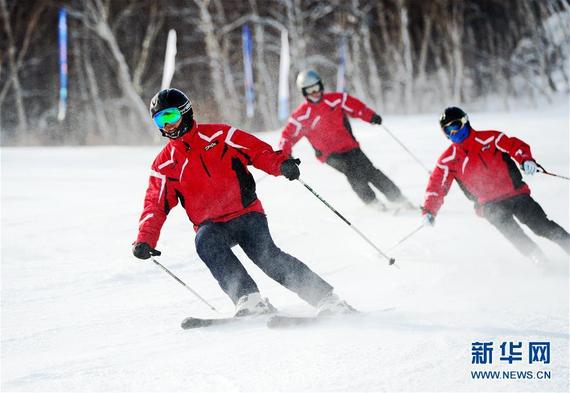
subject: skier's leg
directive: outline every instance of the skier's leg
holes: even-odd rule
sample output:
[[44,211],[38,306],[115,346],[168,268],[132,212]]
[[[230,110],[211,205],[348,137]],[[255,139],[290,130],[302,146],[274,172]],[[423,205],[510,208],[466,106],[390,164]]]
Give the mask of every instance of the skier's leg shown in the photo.
[[364,174],[364,177],[376,187],[380,191],[384,194],[389,201],[394,202],[402,201],[404,198],[400,190],[383,172],[376,168],[367,156],[359,149],[357,149],[357,153],[355,157],[355,167]]
[[513,216],[513,204],[510,198],[509,200],[491,203],[482,206],[482,210],[483,216],[493,225],[524,255],[531,258],[533,255],[542,254],[538,245],[531,240],[524,232],[520,226],[515,220]]
[[354,150],[346,153],[337,153],[330,155],[327,159],[326,163],[332,167],[345,175],[350,185],[362,201],[367,204],[374,202],[376,199],[376,195],[368,183],[368,181],[364,173],[357,168],[354,162]]
[[516,202],[514,206],[514,213],[521,223],[526,225],[536,234],[546,238],[558,244],[566,253],[570,254],[570,234],[555,222],[549,219],[540,205],[529,195],[522,195],[516,198]]
[[255,283],[230,248],[236,244],[225,227],[226,223],[214,223],[210,222],[202,225],[198,230],[195,241],[197,253],[208,268],[223,290],[232,300],[235,305],[242,296],[259,291]]
[[271,278],[295,293],[310,304],[316,307],[320,300],[331,294],[334,288],[325,281],[302,262],[296,258],[284,252],[276,246],[271,237],[265,215],[258,213],[250,213],[232,220],[232,232],[238,240],[238,243],[251,260],[265,272]]

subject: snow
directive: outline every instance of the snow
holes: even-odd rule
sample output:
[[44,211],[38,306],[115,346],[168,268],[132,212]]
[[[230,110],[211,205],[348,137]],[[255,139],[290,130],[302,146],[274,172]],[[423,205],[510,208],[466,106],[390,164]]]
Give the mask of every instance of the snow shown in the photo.
[[[184,332],[178,325],[186,316],[210,317],[217,315],[151,262],[137,260],[130,254],[146,188],[149,165],[160,147],[2,148],[1,390],[14,392],[337,391],[569,391],[569,274],[567,254],[545,239],[536,239],[551,261],[551,266],[539,267],[522,258],[492,226],[474,214],[471,204],[454,185],[433,228],[424,228],[394,251],[387,251],[422,222],[418,213],[406,213],[395,216],[364,207],[339,173],[315,160],[310,146],[302,140],[295,151],[302,160],[302,178],[381,248],[398,259],[393,267],[300,184],[254,172],[276,244],[301,259],[335,286],[340,296],[368,315],[304,328],[270,331],[261,320]],[[533,111],[469,113],[475,129],[499,129],[529,142],[538,161],[551,172],[569,175],[568,105],[555,105]],[[164,253],[159,260],[227,316],[234,309],[195,253],[193,229],[179,207],[172,211],[157,247]],[[354,121],[355,134],[373,162],[391,177],[416,204],[422,202],[428,174],[380,127]],[[430,168],[448,143],[437,127],[437,114],[385,118],[386,126]],[[569,229],[569,182],[539,174],[526,178],[538,200],[552,219]],[[311,316],[312,308],[262,274],[237,247],[236,252],[264,292],[283,313]],[[502,341],[541,341],[551,341],[551,364],[528,364],[528,360],[510,365],[498,361]],[[551,380],[473,380],[471,370],[551,370]],[[471,365],[471,343],[478,341],[494,341],[494,365]],[[258,135],[275,146],[279,135],[274,132]]]

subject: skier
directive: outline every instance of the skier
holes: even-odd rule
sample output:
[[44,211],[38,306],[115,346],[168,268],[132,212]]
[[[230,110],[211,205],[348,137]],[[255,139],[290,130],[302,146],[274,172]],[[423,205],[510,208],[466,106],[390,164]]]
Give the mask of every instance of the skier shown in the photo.
[[548,219],[541,206],[531,197],[529,186],[522,180],[522,176],[517,166],[517,162],[526,175],[533,175],[537,170],[537,165],[531,153],[529,145],[518,139],[493,130],[479,131],[472,129],[467,114],[459,107],[447,107],[439,119],[440,126],[445,135],[452,143],[440,157],[430,177],[426,191],[423,212],[424,223],[433,227],[435,218],[453,181],[457,182],[468,198],[475,202],[476,212],[485,218],[493,225],[523,254],[535,262],[545,262],[546,258],[538,246],[525,233],[514,217],[527,226],[537,235],[548,238],[570,253],[570,235],[558,224]]
[[365,104],[353,97],[345,93],[335,92],[324,92],[324,86],[320,76],[315,70],[305,70],[298,75],[296,83],[306,100],[292,114],[288,123],[283,130],[279,146],[286,154],[291,155],[293,146],[303,137],[307,138],[315,150],[315,154],[318,160],[327,164],[344,174],[352,188],[365,204],[385,210],[385,206],[376,196],[370,184],[382,192],[388,200],[398,208],[415,208],[402,194],[400,190],[384,173],[377,169],[360,148],[359,143],[353,135],[348,117],[358,118],[373,124],[382,124],[382,117],[369,108]]
[[355,310],[333,292],[333,287],[312,271],[302,262],[279,249],[272,240],[264,211],[255,191],[255,182],[246,165],[252,165],[274,176],[282,175],[292,181],[299,177],[298,161],[280,152],[275,152],[268,144],[245,132],[224,124],[196,124],[191,103],[183,92],[172,88],[159,91],[150,102],[150,114],[160,131],[169,141],[153,162],[136,241],[133,247],[133,256],[144,260],[161,253],[155,249],[163,225],[170,210],[180,202],[196,230],[195,244],[197,252],[223,290],[235,304],[235,316],[241,316],[270,313],[276,310],[266,298],[262,299],[256,284],[231,250],[232,246],[239,245],[252,261],[270,277],[295,293],[318,309],[318,315],[349,312]]

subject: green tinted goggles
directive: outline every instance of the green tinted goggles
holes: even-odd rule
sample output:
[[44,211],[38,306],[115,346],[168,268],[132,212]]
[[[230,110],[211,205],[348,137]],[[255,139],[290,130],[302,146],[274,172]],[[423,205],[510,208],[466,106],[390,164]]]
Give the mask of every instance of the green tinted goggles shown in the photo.
[[158,112],[153,116],[153,120],[156,125],[159,129],[163,129],[166,125],[170,124],[174,124],[178,122],[181,118],[182,114],[178,108],[174,107],[175,108],[169,108],[162,110]]

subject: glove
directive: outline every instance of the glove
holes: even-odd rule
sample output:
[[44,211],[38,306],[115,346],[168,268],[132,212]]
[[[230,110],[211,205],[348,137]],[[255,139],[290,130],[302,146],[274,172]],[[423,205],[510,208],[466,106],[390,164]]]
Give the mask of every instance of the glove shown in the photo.
[[289,158],[282,163],[280,167],[281,173],[283,176],[292,181],[298,179],[300,175],[300,171],[298,165],[302,162],[298,159]]
[[378,114],[374,114],[371,119],[370,122],[371,124],[375,124],[380,125],[382,124],[382,117],[379,115]]
[[435,217],[430,213],[425,213],[423,216],[423,225],[426,226],[433,227],[435,224]]
[[536,173],[537,169],[537,165],[535,161],[533,160],[528,160],[523,162],[522,167],[526,175],[533,175]]
[[138,258],[141,259],[145,260],[151,257],[152,256],[160,256],[161,252],[157,250],[152,248],[148,243],[140,242],[135,244],[133,247],[133,255]]

